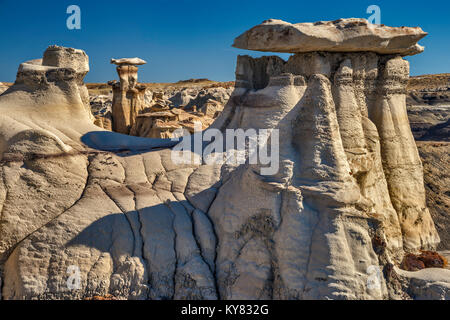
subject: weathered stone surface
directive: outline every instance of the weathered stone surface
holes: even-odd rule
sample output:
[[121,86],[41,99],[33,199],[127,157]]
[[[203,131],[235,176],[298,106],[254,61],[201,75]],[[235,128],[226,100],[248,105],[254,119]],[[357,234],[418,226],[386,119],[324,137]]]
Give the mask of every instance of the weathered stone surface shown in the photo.
[[338,52],[360,52],[365,51],[386,54],[412,55],[422,52],[424,48],[416,43],[428,34],[418,27],[392,27],[370,24],[366,19],[350,18],[331,21],[323,21],[312,23],[300,23],[292,24],[281,20],[271,19],[265,21],[261,24],[254,27],[235,39],[233,46],[242,49],[271,52],[287,52],[294,53],[319,51]]
[[[21,65],[15,83],[0,100],[0,155],[1,165],[0,202],[1,211],[0,254],[1,291],[3,299],[60,298],[77,299],[96,295],[105,296],[110,293],[117,297],[135,299],[148,298],[148,275],[142,251],[141,220],[138,214],[140,197],[138,187],[127,183],[140,183],[130,166],[137,166],[134,158],[122,165],[117,156],[89,149],[96,142],[101,144],[109,140],[101,135],[107,133],[93,124],[83,98],[87,90],[82,81],[86,73],[87,57],[83,51],[52,46],[44,56],[68,58],[51,60],[52,66],[43,65],[43,60],[35,60]],[[69,266],[78,267],[82,275],[81,291],[67,290],[67,271]],[[138,158],[143,178],[150,169],[144,170],[145,159]],[[120,144],[121,135],[115,133],[114,145]],[[88,134],[97,135],[97,139],[87,139]],[[144,144],[148,151],[149,142],[154,140],[148,139]],[[125,136],[127,141],[142,141]],[[155,146],[163,146],[157,141]],[[157,162],[152,161],[153,168]]]
[[111,64],[122,65],[143,65],[147,63],[145,60],[136,57],[134,58],[127,58],[115,59],[111,59]]
[[[215,110],[214,115],[211,111],[207,115],[196,113],[189,113],[181,109],[164,109],[161,111],[153,111],[142,113],[137,116],[134,124],[130,131],[130,135],[142,137],[155,138],[173,138],[175,130],[182,129],[186,132],[193,134],[195,129],[200,130],[207,129],[213,122],[217,112],[220,112],[222,106],[214,104],[214,107],[209,107],[209,110]],[[150,107],[149,110],[159,110],[154,107]],[[205,105],[205,109],[208,110],[208,105]],[[198,124],[196,129],[196,123]]]
[[112,131],[112,97],[107,96],[103,95],[99,95],[97,96],[90,96],[90,104],[93,115],[95,118],[94,124],[104,129]]
[[450,300],[450,285],[448,279],[450,279],[450,270],[442,269],[425,269],[415,272],[410,272],[399,269],[394,269],[404,284],[404,288],[411,298],[417,300]]
[[137,115],[144,109],[145,93],[146,89],[145,85],[139,84],[137,75],[138,67],[134,64],[128,63],[130,59],[124,59],[114,60],[113,58],[114,63],[118,64],[117,70],[120,80],[119,82],[113,81],[109,82],[113,89],[112,116],[113,121],[112,126],[113,130],[118,133],[129,134],[135,122]]
[[418,76],[411,78],[408,87],[407,105],[409,118],[414,136],[417,140],[438,141],[450,141],[450,74],[438,74],[436,75],[430,75]]
[[[176,88],[170,86],[161,88],[153,92],[147,86],[142,103],[142,107],[138,112],[130,115],[130,120],[133,124],[128,134],[135,136],[157,138],[172,138],[176,129],[183,128],[192,133],[195,128],[195,122],[201,122],[200,128],[205,129],[210,126],[215,119],[219,116],[230,97],[233,91],[233,87],[228,83],[213,83],[207,83],[207,87],[201,87],[202,83],[188,88],[184,87]],[[94,123],[100,127],[109,130],[113,130],[112,123],[112,95],[98,95],[98,91],[95,89],[90,91],[91,95],[90,99],[91,107],[95,119]],[[219,87],[223,85],[226,87]]]
[[441,239],[439,249],[450,249],[450,215],[448,214],[450,206],[450,87],[450,74],[437,74],[411,77],[408,85],[407,108],[412,131],[415,138],[424,169],[424,179],[426,192],[427,204]]
[[[448,298],[449,279],[443,269],[429,269],[410,274],[391,266],[400,264],[405,253],[436,247],[439,238],[425,203],[422,168],[407,119],[405,99],[408,64],[399,56],[385,56],[367,52],[363,53],[306,53],[293,55],[287,62],[277,57],[238,57],[236,73],[237,84],[231,98],[211,127],[224,132],[228,129],[279,129],[279,169],[274,175],[261,175],[263,165],[177,164],[171,159],[173,141],[133,137],[103,130],[93,124],[81,98],[80,81],[83,70],[44,66],[37,61],[21,66],[16,83],[7,94],[0,96],[0,226],[0,274],[3,299],[77,299],[111,295],[123,299],[394,299],[401,297]],[[80,271],[80,289],[72,290],[67,286],[68,270],[74,267]],[[398,277],[411,284],[420,281],[414,288],[397,286]],[[373,273],[383,269],[392,271],[379,274],[377,285],[373,285]]]
[[43,56],[42,65],[45,66],[51,66],[61,68],[72,68],[85,75],[89,72],[89,62],[88,58],[86,54],[83,50],[68,48],[54,45],[49,47],[48,47]]
[[450,217],[449,213],[450,203],[450,142],[432,141],[418,141],[417,145],[420,153],[424,168],[424,180],[427,197],[427,205],[430,209],[431,215],[441,238],[441,242],[438,248],[450,250]]
[[[130,114],[128,122],[133,123],[128,134],[135,136],[154,138],[172,138],[176,129],[184,129],[193,134],[195,127],[197,121],[201,130],[208,128],[220,114],[229,98],[232,92],[232,88],[216,88],[182,89],[178,91],[169,88],[164,92],[152,92],[146,89],[144,99],[140,99],[142,105],[137,111]],[[95,124],[102,128],[109,130],[117,129],[112,127],[113,120],[113,110],[112,106],[114,98],[104,95],[92,95],[90,100],[91,108],[95,118]],[[123,115],[122,108],[115,108],[119,123]]]
[[[450,138],[449,134],[445,132],[450,118],[450,100],[448,96],[450,81],[450,76],[445,74],[411,77],[408,85],[407,106],[408,116],[412,131],[423,163],[427,204],[441,239],[440,248],[450,248],[449,217],[447,213],[450,206],[450,196],[448,176],[450,163],[448,159],[450,145],[448,141]],[[195,120],[203,122],[208,119],[208,115],[197,117],[198,113],[192,110],[192,107],[198,106],[198,110],[208,113],[209,101],[215,101],[211,104],[221,106],[228,101],[232,91],[227,89],[228,83],[217,83],[218,88],[209,88],[210,84],[205,87],[195,88],[175,88],[171,85],[161,88],[154,92],[147,90],[146,97],[146,114],[150,110],[169,110],[179,115],[177,122],[169,129],[157,126],[153,131],[152,127],[154,122],[152,118],[138,116],[136,120],[136,136],[142,136],[167,137],[171,136],[171,131],[181,126],[185,126]],[[107,106],[113,101],[105,96],[93,96],[91,100],[91,108],[95,117],[99,121],[98,125],[108,129],[107,125],[110,121]],[[175,108],[184,106],[180,104],[176,106],[175,102],[180,102],[174,97],[187,96],[192,98],[183,109]],[[349,110],[340,109],[337,116],[342,117],[342,112],[349,112],[349,119],[359,121],[356,113],[350,113],[354,108]],[[342,130],[343,137],[349,134]],[[207,127],[212,122],[206,121]],[[351,103],[347,106],[351,107],[355,103]]]

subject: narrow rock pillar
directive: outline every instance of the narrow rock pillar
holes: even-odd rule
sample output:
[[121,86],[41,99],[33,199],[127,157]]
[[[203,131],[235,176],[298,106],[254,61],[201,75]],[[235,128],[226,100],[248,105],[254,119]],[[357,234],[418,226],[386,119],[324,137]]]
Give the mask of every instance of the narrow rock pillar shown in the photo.
[[112,86],[113,94],[112,114],[113,122],[113,131],[125,134],[129,134],[137,116],[144,109],[144,98],[146,89],[145,85],[139,84],[137,74],[138,70],[138,66],[146,63],[145,61],[137,58],[126,58],[124,59],[112,59],[110,63],[118,65],[117,72],[119,76],[119,82],[115,81],[108,82],[108,84]]

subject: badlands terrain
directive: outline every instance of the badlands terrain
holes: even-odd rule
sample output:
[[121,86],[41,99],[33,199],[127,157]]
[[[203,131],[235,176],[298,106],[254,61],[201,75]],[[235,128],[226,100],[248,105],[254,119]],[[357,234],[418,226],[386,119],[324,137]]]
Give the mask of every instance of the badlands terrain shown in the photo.
[[[104,84],[84,84],[83,80],[90,69],[88,55],[82,50],[50,45],[41,58],[20,64],[15,83],[0,96],[0,285],[2,299],[90,299],[96,296],[123,299],[450,299],[450,271],[445,257],[450,248],[448,169],[448,77],[444,75],[409,77],[409,63],[402,57],[421,53],[424,49],[417,42],[427,35],[421,28],[374,26],[363,19],[340,19],[336,21],[292,24],[279,20],[268,20],[237,37],[233,46],[248,50],[292,53],[291,58],[237,56],[235,82],[217,83],[204,79],[168,84],[139,84],[138,67],[146,61],[137,58],[113,59],[119,77]],[[172,147],[191,140],[190,136],[177,136],[177,128],[192,133],[198,121],[203,134],[222,133],[230,129],[269,129],[271,133],[263,147],[278,154],[279,170],[274,174],[264,175],[265,163],[183,163],[174,163]],[[199,155],[199,149],[188,150],[189,159]],[[200,154],[214,143],[203,143]],[[235,148],[222,141],[228,153]]]
[[[441,239],[439,250],[450,250],[450,234],[447,227],[450,223],[450,160],[450,74],[411,76],[408,86],[408,93],[406,98],[409,121],[423,165],[427,204]],[[193,121],[201,121],[205,130],[220,113],[227,102],[234,88],[234,82],[217,82],[204,79],[192,79],[173,83],[147,83],[146,108],[141,117],[148,127],[153,123],[155,127],[152,131],[153,135],[149,131],[135,135],[165,138],[173,136],[168,132],[181,128],[193,128]],[[104,123],[106,128],[111,130],[112,112],[112,88],[106,84],[91,84],[86,84],[89,91],[91,110],[102,128]],[[165,130],[166,134],[162,133],[163,121],[158,129],[158,124],[149,117],[149,110],[161,110],[157,107],[161,107],[166,111],[179,109],[186,110],[185,118],[165,117],[163,113],[159,119],[172,124],[171,130]],[[208,105],[213,107],[213,111],[207,112]]]
[[409,82],[407,100],[408,115],[411,126],[424,167],[424,177],[427,199],[427,203],[441,238],[440,249],[450,250],[450,233],[445,231],[450,222],[448,213],[450,209],[450,157],[450,74],[439,74],[437,75],[427,75],[412,77]]
[[[446,226],[450,225],[450,164],[450,74],[414,76],[409,79],[406,101],[409,121],[424,168],[424,175],[427,203],[441,238],[439,249],[444,250],[450,250],[450,234]],[[176,124],[172,130],[183,126],[191,128],[193,121],[201,121],[205,126],[209,126],[220,113],[229,99],[234,88],[234,82],[217,82],[204,79],[193,79],[172,83],[155,83],[147,84],[147,106],[150,110],[160,103],[170,109],[177,108],[185,110],[191,116],[190,121],[175,120]],[[105,118],[111,118],[112,92],[108,84],[87,84],[93,113],[102,122],[107,122]],[[209,104],[215,107],[212,112],[206,112]],[[157,133],[154,137],[165,137]],[[145,132],[140,136],[146,136]]]

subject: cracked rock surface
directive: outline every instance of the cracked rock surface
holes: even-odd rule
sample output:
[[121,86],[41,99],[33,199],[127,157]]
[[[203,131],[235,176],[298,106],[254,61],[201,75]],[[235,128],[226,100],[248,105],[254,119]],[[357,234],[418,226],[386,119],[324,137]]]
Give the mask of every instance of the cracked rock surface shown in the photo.
[[[0,260],[1,298],[6,299],[77,299],[110,295],[122,299],[392,299],[432,294],[425,289],[407,290],[396,285],[400,276],[392,266],[400,262],[405,251],[435,248],[440,241],[425,202],[422,167],[406,116],[405,92],[409,74],[408,63],[399,56],[383,56],[373,53],[310,53],[293,55],[288,61],[275,57],[251,58],[243,55],[238,58],[235,90],[221,115],[211,127],[222,131],[229,129],[279,129],[279,172],[270,176],[261,174],[262,165],[176,164],[171,159],[171,140],[137,138],[105,131],[94,125],[85,98],[83,79],[88,69],[88,59],[84,51],[52,46],[52,54],[70,59],[48,65],[39,60],[21,65],[15,85],[0,98]],[[376,286],[369,286],[372,268],[383,271]],[[69,286],[73,267],[79,271],[79,287]],[[432,277],[427,274],[423,281],[434,279],[433,286],[440,286],[446,276]]]

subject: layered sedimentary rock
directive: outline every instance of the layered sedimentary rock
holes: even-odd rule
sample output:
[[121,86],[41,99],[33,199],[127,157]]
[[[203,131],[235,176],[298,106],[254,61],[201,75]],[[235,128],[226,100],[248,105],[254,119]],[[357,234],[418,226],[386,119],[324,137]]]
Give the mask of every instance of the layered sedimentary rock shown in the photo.
[[99,96],[94,96],[90,98],[90,103],[92,112],[95,119],[94,124],[104,129],[112,131],[112,100],[109,96],[101,95],[97,95]]
[[137,116],[144,108],[146,86],[138,83],[138,66],[147,63],[143,60],[138,58],[123,58],[121,59],[112,59],[110,63],[118,65],[117,70],[119,77],[119,82],[115,81],[110,81],[109,83],[113,89],[113,101],[112,106],[113,130],[120,133],[129,134]]
[[438,249],[443,249],[450,250],[450,217],[449,213],[450,203],[450,142],[438,141],[417,141],[417,146],[423,163],[424,171],[424,179],[427,196],[427,204],[441,239]]
[[417,140],[439,141],[450,141],[450,74],[438,74],[436,75],[429,75],[419,76],[411,78],[408,86],[407,107],[412,130],[414,135]]
[[[254,204],[236,199],[252,199],[254,190],[231,184],[225,197],[234,209],[228,209],[235,218],[245,212],[254,217],[269,206],[261,199],[274,199],[275,203],[270,215],[264,218],[271,222],[273,231],[262,243],[275,243],[275,248],[267,247],[266,259],[271,260],[272,250],[293,254],[288,259],[289,263],[297,261],[294,268],[279,277],[285,279],[281,297],[317,298],[326,291],[328,296],[358,297],[357,288],[363,285],[367,268],[374,263],[377,239],[381,238],[392,260],[405,249],[412,250],[425,246],[435,247],[439,239],[425,203],[422,168],[406,116],[405,89],[408,73],[408,62],[396,56],[380,56],[373,53],[310,53],[294,55],[286,62],[277,57],[265,57],[258,59],[239,56],[237,70],[237,88],[229,111],[230,119],[226,121],[228,127],[250,128],[271,127],[280,129],[280,175],[269,182],[280,184],[278,189],[263,194]],[[219,243],[224,243],[224,247],[219,247],[217,262],[224,265],[223,281],[228,282],[231,273],[240,274],[239,270],[233,270],[242,241],[233,235],[245,225],[243,217],[236,219],[234,224],[226,223],[227,207],[216,209],[217,197],[210,212],[219,227]],[[281,210],[276,210],[275,199],[279,191],[282,199]],[[249,281],[236,288],[237,293],[248,285]],[[297,273],[296,283],[290,279],[292,272]],[[320,285],[320,281],[328,282],[327,291]],[[380,297],[381,292],[362,294]],[[341,286],[342,281],[353,289],[348,290]],[[312,262],[313,276],[307,274]],[[241,185],[254,185],[249,176],[249,182]],[[227,192],[224,185],[219,192]],[[303,232],[293,233],[302,227]],[[365,259],[353,260],[363,255]],[[247,179],[245,174],[239,180]],[[298,248],[306,248],[302,253]]]
[[[139,114],[133,116],[135,117],[131,128],[129,134],[135,136],[157,138],[171,138],[175,129],[184,128],[192,133],[194,132],[195,122],[200,122],[201,129],[206,129],[219,116],[231,94],[232,90],[224,88],[210,88],[206,89],[200,88],[189,89],[190,95],[190,99],[186,100],[184,105],[178,103],[177,97],[185,94],[188,89],[182,88],[177,91],[172,89],[168,89],[164,92],[152,92],[147,89],[145,96],[145,100]],[[94,123],[98,126],[107,130],[112,130],[112,95],[96,95],[96,91],[90,95],[90,101],[92,112],[95,118]]]
[[138,115],[134,125],[131,130],[130,134],[134,136],[153,138],[170,138],[174,137],[174,132],[179,129],[184,129],[192,135],[195,131],[196,122],[198,125],[198,130],[203,130],[208,128],[213,123],[214,119],[212,116],[198,113],[189,113],[181,109],[174,108],[172,109],[164,109],[160,110],[151,108],[153,110]]
[[[102,130],[92,124],[82,101],[77,79],[78,69],[71,69],[69,77],[62,77],[69,70],[55,65],[58,82],[46,66],[38,65],[40,82],[30,82],[25,75],[19,77],[11,92],[0,97],[1,170],[0,191],[1,216],[0,249],[0,273],[3,299],[32,298],[85,298],[110,295],[123,299],[391,299],[431,297],[446,298],[449,292],[448,270],[430,269],[408,273],[397,269],[405,253],[434,248],[439,239],[425,204],[421,164],[406,119],[405,95],[409,64],[397,55],[381,55],[371,52],[347,53],[322,53],[295,54],[287,62],[278,57],[238,57],[236,73],[236,87],[223,112],[204,135],[235,129],[269,129],[270,134],[263,143],[273,154],[274,173],[263,173],[269,164],[198,163],[174,164],[171,140],[132,137]],[[190,153],[198,155],[211,146],[206,143]],[[231,154],[235,147],[224,142]]]
[[[448,127],[450,112],[449,92],[450,76],[445,74],[410,77],[406,101],[409,121],[424,168],[424,176],[427,204],[441,239],[439,249],[450,248],[450,236],[448,208],[450,208],[450,185],[446,173],[450,172],[448,157],[450,150]],[[179,88],[172,85],[161,85],[153,92],[147,89],[146,98],[146,113],[167,110],[179,111],[184,115],[176,119],[168,129],[164,129],[164,124],[153,129],[156,117],[138,116],[135,125],[137,129],[135,135],[146,137],[163,137],[172,136],[170,132],[182,127],[193,129],[193,121],[201,121],[209,126],[210,117],[215,118],[216,114],[209,113],[209,106],[219,106],[222,110],[223,104],[228,101],[233,88],[229,88],[230,83],[208,83],[189,88],[183,87]],[[91,107],[99,125],[111,130],[108,126],[110,120],[108,108],[104,108],[113,101],[105,96],[91,96]],[[198,105],[199,113],[194,111]],[[94,94],[98,91],[94,90]]]

